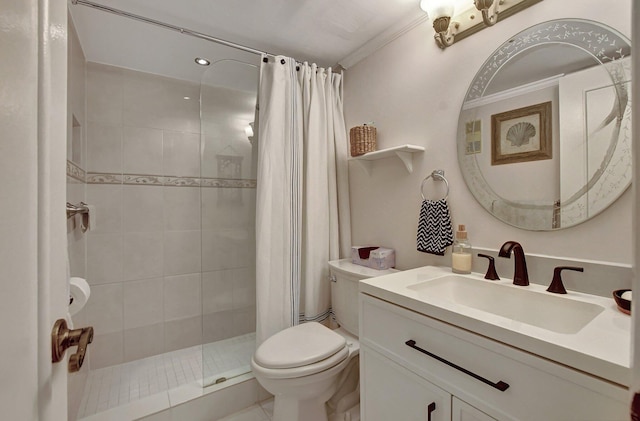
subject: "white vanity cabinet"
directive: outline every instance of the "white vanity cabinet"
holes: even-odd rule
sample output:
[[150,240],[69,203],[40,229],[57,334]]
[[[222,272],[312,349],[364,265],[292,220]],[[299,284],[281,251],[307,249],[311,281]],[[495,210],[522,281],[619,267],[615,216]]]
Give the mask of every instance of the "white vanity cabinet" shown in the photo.
[[[510,420],[580,421],[629,420],[628,390],[624,387],[504,344],[396,305],[361,293],[360,298],[361,385],[361,408],[363,421],[413,420],[442,421],[446,420],[465,421]],[[428,408],[433,402],[436,408],[429,414]]]
[[451,395],[447,392],[413,373],[389,359],[365,347],[360,354],[360,365],[362,369],[361,384],[361,397],[362,419],[370,421],[409,420],[434,421],[447,421],[451,419]]
[[360,358],[360,365],[362,370],[361,383],[362,394],[361,399],[362,419],[369,421],[387,421],[391,420],[414,421],[448,421],[452,420],[469,421],[490,421],[494,419],[454,397],[448,392],[438,387],[393,361],[366,347],[361,349]]
[[482,412],[463,401],[455,397],[452,397],[452,420],[459,421],[495,421],[495,419]]

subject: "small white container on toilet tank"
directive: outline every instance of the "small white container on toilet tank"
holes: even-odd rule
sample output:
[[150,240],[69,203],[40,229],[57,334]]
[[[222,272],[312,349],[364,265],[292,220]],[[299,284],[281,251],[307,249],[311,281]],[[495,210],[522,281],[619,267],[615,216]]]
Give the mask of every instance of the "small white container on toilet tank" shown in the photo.
[[[355,264],[378,270],[383,270],[390,269],[395,267],[395,250],[388,248],[374,246],[370,247],[352,246],[351,251],[351,262]],[[372,276],[380,276],[386,273],[380,273],[377,275]]]

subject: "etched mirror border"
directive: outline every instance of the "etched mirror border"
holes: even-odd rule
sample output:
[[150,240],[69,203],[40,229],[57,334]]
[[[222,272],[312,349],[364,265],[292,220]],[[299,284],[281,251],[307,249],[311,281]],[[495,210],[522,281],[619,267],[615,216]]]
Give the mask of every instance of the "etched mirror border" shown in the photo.
[[[594,190],[594,197],[600,202],[595,212],[590,212],[583,202],[575,198],[567,205],[563,205],[563,226],[555,228],[549,222],[549,215],[556,215],[559,211],[557,205],[534,205],[508,201],[496,194],[486,181],[477,163],[475,154],[465,155],[466,141],[458,132],[458,158],[463,176],[468,187],[478,202],[495,217],[506,223],[523,229],[539,231],[567,228],[583,222],[600,213],[621,196],[631,183],[632,170],[631,165],[631,100],[629,100],[620,125],[620,131],[615,148],[622,152],[622,156],[612,162],[612,153],[608,154],[600,168],[584,189],[583,196]],[[608,71],[617,90],[625,89],[625,85],[630,79],[630,64],[619,61],[631,54],[630,40],[612,28],[598,22],[580,19],[560,19],[544,22],[531,27],[511,37],[504,43],[485,61],[473,80],[468,90],[463,104],[481,98],[489,85],[499,71],[512,59],[522,52],[541,45],[554,44],[571,45],[587,53]],[[494,207],[500,201],[510,208],[508,212],[498,213]],[[618,47],[612,50],[611,45]]]

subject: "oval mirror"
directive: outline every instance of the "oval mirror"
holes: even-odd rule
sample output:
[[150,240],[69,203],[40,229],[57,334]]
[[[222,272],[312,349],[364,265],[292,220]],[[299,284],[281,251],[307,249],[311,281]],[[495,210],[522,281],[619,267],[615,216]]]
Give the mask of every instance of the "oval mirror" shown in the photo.
[[630,82],[631,78],[630,41],[612,28],[598,22],[575,19],[563,19],[541,23],[519,33],[500,46],[484,63],[471,83],[464,100],[458,123],[458,158],[462,173],[471,192],[481,205],[497,218],[508,224],[528,230],[549,230],[565,228],[584,222],[605,209],[619,197],[632,182],[631,149]]

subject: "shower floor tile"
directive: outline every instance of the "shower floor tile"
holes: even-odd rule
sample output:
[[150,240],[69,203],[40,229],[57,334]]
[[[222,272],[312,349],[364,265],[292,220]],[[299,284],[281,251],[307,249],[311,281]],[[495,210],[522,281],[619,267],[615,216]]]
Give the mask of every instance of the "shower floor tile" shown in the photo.
[[240,336],[208,344],[196,346],[113,366],[90,371],[78,415],[79,419],[185,385],[194,383],[203,386],[203,360],[204,362],[204,385],[215,383],[217,376],[225,376],[220,373],[233,373],[246,366],[248,369],[251,356],[255,349],[255,333]]

